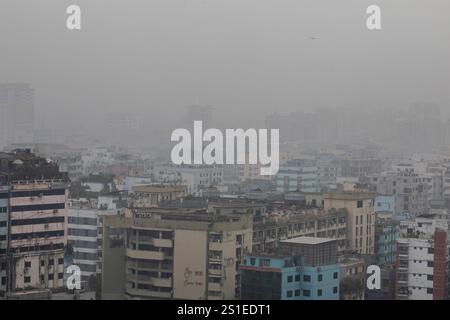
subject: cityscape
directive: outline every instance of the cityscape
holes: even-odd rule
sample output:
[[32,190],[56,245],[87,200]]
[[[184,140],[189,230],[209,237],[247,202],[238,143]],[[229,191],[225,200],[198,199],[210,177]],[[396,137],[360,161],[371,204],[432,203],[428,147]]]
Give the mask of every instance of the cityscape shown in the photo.
[[[0,75],[0,300],[295,300],[450,300],[450,95],[447,87],[450,82],[450,20],[436,14],[437,36],[423,43],[426,52],[436,51],[436,55],[426,56],[419,50],[402,60],[408,46],[393,48],[395,58],[366,58],[375,62],[372,71],[378,70],[383,59],[392,64],[374,77],[386,75],[375,87],[380,96],[371,102],[363,77],[366,70],[343,73],[338,65],[349,61],[318,54],[321,49],[339,50],[339,45],[321,44],[333,31],[316,27],[317,32],[299,42],[309,60],[303,65],[292,56],[271,60],[265,54],[274,55],[286,45],[284,37],[261,27],[259,40],[249,40],[258,18],[271,16],[262,9],[247,23],[230,7],[195,0],[196,13],[187,3],[182,14],[198,17],[200,22],[187,23],[181,36],[174,35],[187,19],[156,31],[162,38],[153,42],[155,53],[145,46],[144,53],[130,53],[129,66],[104,55],[105,63],[80,80],[62,77],[60,66],[73,58],[73,70],[101,64],[103,50],[115,50],[110,39],[102,39],[92,54],[79,51],[81,57],[55,58],[62,52],[37,53],[34,61],[16,60],[13,52],[32,57],[35,53],[24,53],[12,34],[5,34],[10,53],[0,53],[0,67],[5,62],[5,72]],[[229,48],[231,57],[212,58],[192,73],[191,66],[242,38],[249,42],[241,51]],[[223,43],[215,37],[210,48],[206,43],[210,31],[201,24],[207,21],[223,35]],[[72,40],[82,44],[82,32],[102,34],[91,27],[60,31],[54,34],[79,32]],[[235,20],[249,29],[227,33],[221,26]],[[124,46],[134,46],[144,38],[135,38],[123,35]],[[221,69],[214,74],[208,64],[237,62]],[[276,11],[272,22],[276,31],[285,29]],[[262,65],[275,73],[273,80],[257,72]],[[239,75],[241,64],[251,67],[248,78]],[[291,82],[295,70],[304,72],[299,83]],[[430,11],[450,5],[433,0]],[[274,47],[262,47],[266,31]],[[183,138],[184,148],[174,149],[176,137]],[[14,14],[19,6],[11,2],[5,8]],[[230,15],[213,24],[222,9]],[[161,83],[143,73],[152,69]],[[162,20],[175,18],[161,8]],[[253,306],[259,312],[269,312],[269,306]],[[163,66],[172,63],[181,68],[174,77],[172,66]],[[248,87],[238,85],[248,81],[262,82]],[[182,58],[177,49],[194,53]],[[407,69],[419,61],[418,72]],[[171,46],[165,61],[160,53]],[[319,79],[329,72],[334,80]],[[287,82],[275,75],[287,73]],[[255,48],[262,56],[248,54]],[[199,40],[191,35],[202,30]],[[374,42],[385,44],[380,35]],[[180,48],[173,43],[185,39]],[[150,60],[158,55],[158,65]],[[349,66],[355,69],[365,61]]]

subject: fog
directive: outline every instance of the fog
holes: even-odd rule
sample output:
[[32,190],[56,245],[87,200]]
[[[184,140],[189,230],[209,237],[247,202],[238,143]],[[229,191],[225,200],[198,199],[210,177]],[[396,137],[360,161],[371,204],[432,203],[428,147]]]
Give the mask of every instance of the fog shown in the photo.
[[[216,124],[226,126],[263,126],[266,114],[310,110],[320,107],[381,109],[407,106],[417,101],[436,103],[447,116],[450,108],[450,2],[446,0],[351,0],[335,1],[313,0],[93,0],[29,0],[1,0],[0,8],[0,82],[29,82],[35,90],[35,127],[62,129],[62,133],[79,132],[101,133],[105,126],[106,115],[111,112],[121,112],[139,117],[139,137],[144,137],[158,130],[171,130],[181,124],[188,104],[214,105]],[[80,5],[82,12],[82,30],[69,32],[66,27],[66,7],[71,4]],[[366,27],[366,9],[371,3],[381,6],[382,31],[369,31]],[[130,144],[135,136],[130,134]]]

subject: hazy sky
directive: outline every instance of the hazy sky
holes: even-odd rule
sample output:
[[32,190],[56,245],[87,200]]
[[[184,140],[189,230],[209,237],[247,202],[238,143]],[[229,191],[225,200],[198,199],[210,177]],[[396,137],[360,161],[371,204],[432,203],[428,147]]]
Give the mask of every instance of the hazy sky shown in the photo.
[[[450,0],[158,0],[0,0],[0,82],[29,82],[36,90],[37,123],[47,125],[56,119],[65,126],[69,123],[76,127],[82,122],[100,121],[102,115],[110,111],[124,110],[141,115],[142,124],[154,126],[169,124],[184,113],[186,106],[195,103],[214,105],[222,119],[236,119],[236,113],[256,117],[269,112],[286,112],[324,106],[347,106],[368,107],[405,105],[415,101],[437,102],[442,108],[450,109]],[[366,29],[366,7],[376,3],[382,8],[382,30],[374,32]],[[66,6],[76,4],[82,8],[82,31],[66,30]]]

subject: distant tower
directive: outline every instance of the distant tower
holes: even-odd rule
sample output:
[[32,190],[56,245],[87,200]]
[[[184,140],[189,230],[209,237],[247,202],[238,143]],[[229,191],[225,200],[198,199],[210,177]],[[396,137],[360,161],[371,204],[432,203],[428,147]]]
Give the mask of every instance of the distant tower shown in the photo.
[[28,143],[33,142],[34,130],[34,91],[29,84],[19,83],[9,83],[5,84],[0,84],[0,148],[16,143]]
[[188,125],[192,126],[194,121],[199,120],[203,121],[203,128],[211,128],[213,124],[213,119],[214,107],[210,105],[191,105],[187,107],[187,113],[186,120]]

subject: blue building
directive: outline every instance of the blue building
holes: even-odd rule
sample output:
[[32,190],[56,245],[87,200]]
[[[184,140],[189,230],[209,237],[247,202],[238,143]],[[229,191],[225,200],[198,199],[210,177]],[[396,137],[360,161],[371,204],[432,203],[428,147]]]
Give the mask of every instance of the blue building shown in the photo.
[[277,253],[273,254],[263,254],[247,255],[240,267],[241,271],[241,298],[252,300],[339,300],[339,277],[340,267],[337,261],[337,241],[333,239],[305,237],[300,237],[281,241]]
[[376,218],[375,237],[375,254],[377,259],[377,263],[380,267],[386,264],[394,264],[396,260],[396,242],[399,237],[399,233],[400,231],[399,227],[400,223],[394,217],[390,216],[385,216],[378,213]]
[[376,212],[391,213],[394,217],[396,213],[395,208],[395,196],[391,195],[377,195],[374,201],[375,211]]
[[320,191],[319,184],[319,169],[316,165],[314,160],[304,159],[297,159],[295,160],[290,160],[283,164],[276,175],[276,192],[280,193],[300,191],[303,192],[316,192]]

